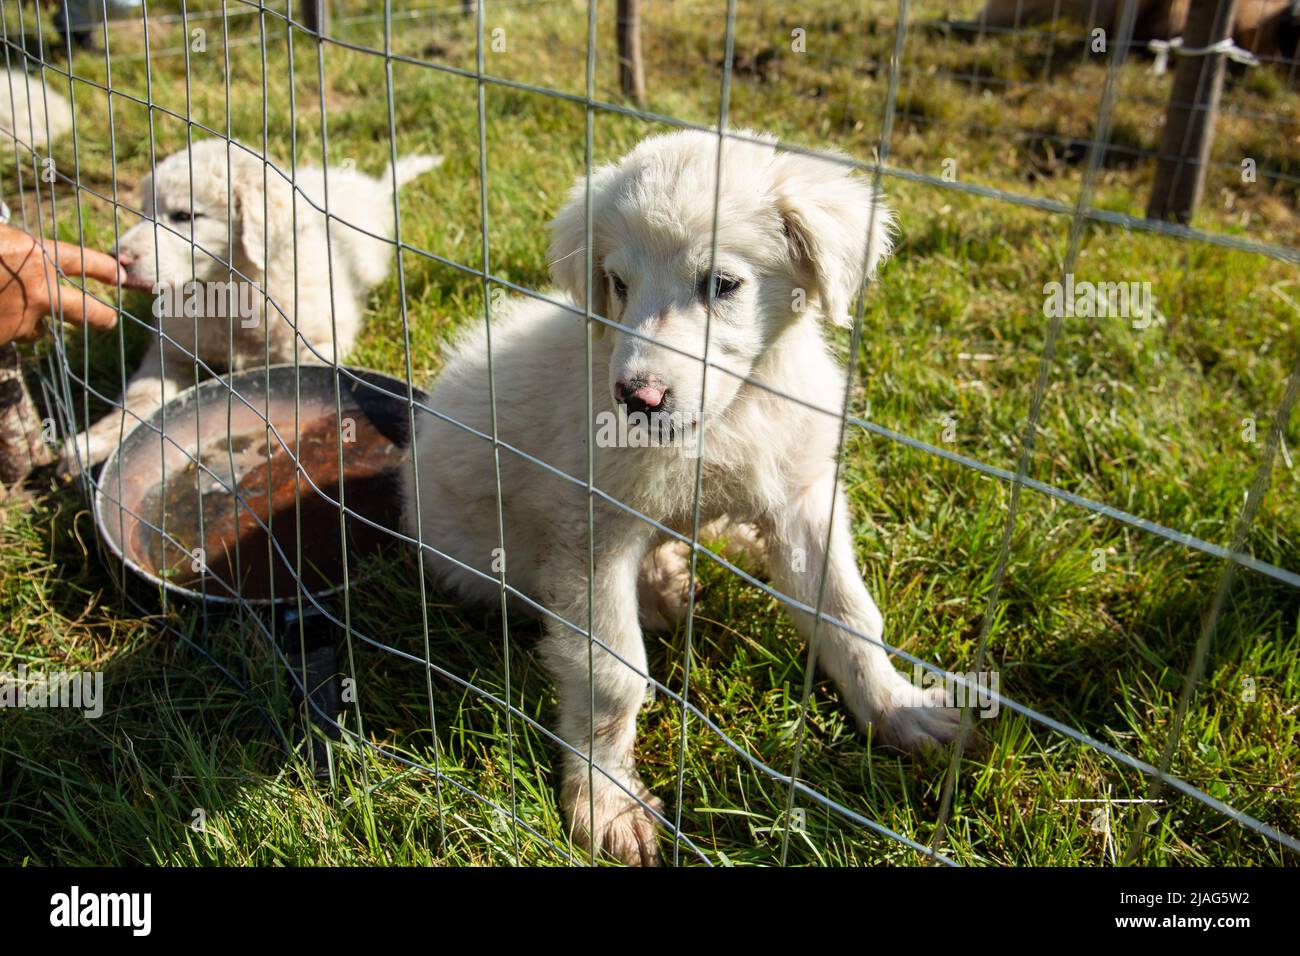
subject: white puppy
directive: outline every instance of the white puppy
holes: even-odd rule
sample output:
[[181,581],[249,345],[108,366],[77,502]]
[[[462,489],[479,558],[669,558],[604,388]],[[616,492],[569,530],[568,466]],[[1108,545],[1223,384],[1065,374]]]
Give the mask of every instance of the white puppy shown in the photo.
[[[701,519],[756,526],[775,588],[872,639],[882,638],[883,620],[858,571],[847,503],[833,476],[846,378],[823,338],[821,323],[851,324],[849,309],[865,277],[888,252],[893,218],[868,187],[839,164],[779,151],[771,145],[728,140],[724,145],[715,259],[711,254],[717,135],[684,132],[645,140],[619,163],[598,168],[591,179],[593,312],[619,324],[595,336],[588,384],[584,318],[551,304],[530,302],[496,315],[490,330],[499,440],[578,479],[572,483],[506,448],[499,453],[505,546],[500,550],[492,443],[425,412],[416,431],[419,479],[405,488],[407,530],[420,536],[435,578],[471,600],[495,601],[503,562],[507,583],[584,632],[588,625],[588,550],[587,433],[595,435],[594,462],[594,647],[590,694],[587,639],[546,614],[541,652],[561,696],[558,733],[597,766],[590,794],[586,757],[565,753],[561,796],[576,840],[632,864],[656,861],[652,798],[633,768],[636,716],[648,690],[641,624],[685,603],[685,548],[603,494],[680,533],[691,535],[697,456],[703,456]],[[873,725],[875,739],[908,751],[950,739],[957,725],[957,714],[906,681],[879,645],[823,621],[817,632],[818,661],[835,680],[862,728]],[[485,333],[480,329],[456,347],[432,390],[429,403],[436,411],[488,435],[492,430]],[[585,301],[585,184],[579,181],[553,225],[552,276],[573,303]],[[657,422],[628,439],[609,427],[621,408]],[[812,614],[793,615],[804,637],[812,634]],[[716,301],[707,320],[710,280]],[[586,418],[590,383],[593,420]]]
[[[7,160],[12,152],[12,140],[17,140],[21,147],[41,149],[71,131],[73,125],[71,107],[67,99],[52,90],[38,78],[31,77],[21,68],[6,70],[0,78],[0,144],[6,149],[4,154]],[[30,156],[22,155],[19,160],[25,165],[30,163]]]
[[[123,394],[127,430],[195,380],[195,356],[213,369],[224,370],[295,360],[311,363],[342,361],[349,353],[362,324],[366,293],[386,277],[394,248],[384,240],[393,234],[393,182],[400,186],[440,163],[441,157],[410,154],[379,179],[346,169],[329,171],[329,242],[326,234],[324,173],[317,166],[297,169],[298,200],[286,175],[241,144],[207,139],[165,158],[141,184],[140,201],[146,218],[121,235],[117,250],[132,286],[156,292],[154,313],[161,330]],[[121,413],[110,414],[65,446],[62,467],[70,472],[102,461],[119,440]]]

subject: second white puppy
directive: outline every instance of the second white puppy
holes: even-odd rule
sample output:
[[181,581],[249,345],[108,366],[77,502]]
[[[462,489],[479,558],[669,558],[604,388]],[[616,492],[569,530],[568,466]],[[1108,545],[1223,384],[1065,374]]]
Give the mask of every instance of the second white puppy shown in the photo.
[[[20,67],[0,72],[0,147],[8,153],[12,148],[8,141],[12,139],[25,148],[45,149],[49,144],[70,132],[73,125],[71,106],[66,98],[48,87],[40,78],[30,76]],[[25,165],[30,163],[29,155],[23,154],[19,162]]]
[[[141,182],[140,199],[145,218],[121,236],[117,250],[132,286],[157,293],[154,310],[162,335],[154,340],[123,394],[127,430],[195,380],[195,358],[217,370],[236,370],[270,361],[332,362],[346,359],[361,328],[367,292],[387,276],[394,247],[382,240],[393,235],[393,190],[440,163],[442,157],[414,154],[402,158],[379,179],[346,169],[328,171],[330,222],[326,233],[325,175],[319,167],[297,168],[298,199],[286,175],[243,145],[208,139],[167,157]],[[62,467],[69,472],[101,462],[118,442],[122,415],[113,412],[65,447]]]
[[[723,149],[715,257],[713,207],[719,143],[716,133],[684,132],[645,140],[620,162],[595,170],[591,183],[593,312],[619,324],[595,339],[588,382],[585,318],[549,303],[529,302],[494,317],[491,340],[496,419],[489,396],[487,336],[475,331],[450,355],[430,394],[432,408],[480,433],[422,414],[414,445],[420,473],[406,488],[406,520],[436,578],[471,600],[498,601],[498,576],[546,609],[542,655],[559,688],[559,733],[577,752],[564,755],[561,799],[576,839],[631,864],[656,862],[654,799],[639,779],[633,763],[637,713],[649,689],[641,622],[683,602],[685,562],[642,515],[686,535],[691,534],[698,455],[703,455],[701,519],[757,526],[775,588],[850,628],[823,622],[817,630],[818,661],[836,682],[862,729],[873,726],[876,739],[909,751],[952,738],[958,713],[903,679],[880,646],[883,620],[858,571],[846,499],[834,476],[846,377],[823,338],[822,323],[850,324],[849,309],[865,277],[889,251],[892,217],[867,185],[835,163],[779,151],[770,144],[727,140]],[[585,184],[580,181],[553,225],[552,276],[572,302],[584,303],[587,288]],[[594,602],[588,604],[587,434],[594,436]],[[492,427],[502,441],[578,480],[567,480],[510,449],[499,451],[504,537],[500,546]],[[642,415],[659,427],[640,432],[613,423],[623,414]],[[804,636],[812,634],[812,614],[793,615]],[[584,637],[590,613],[597,646]],[[590,791],[587,754],[595,764]]]

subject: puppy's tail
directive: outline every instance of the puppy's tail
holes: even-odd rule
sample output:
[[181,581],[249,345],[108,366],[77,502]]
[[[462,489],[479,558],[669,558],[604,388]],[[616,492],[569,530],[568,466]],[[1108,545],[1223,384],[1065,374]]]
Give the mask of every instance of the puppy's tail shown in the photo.
[[391,189],[395,180],[398,188],[441,164],[444,158],[440,155],[418,154],[410,154],[396,160],[388,169],[382,181]]

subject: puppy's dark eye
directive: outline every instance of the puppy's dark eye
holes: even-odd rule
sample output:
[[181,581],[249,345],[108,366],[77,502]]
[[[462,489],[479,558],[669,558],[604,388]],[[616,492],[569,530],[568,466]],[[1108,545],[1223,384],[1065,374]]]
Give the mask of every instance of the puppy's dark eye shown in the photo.
[[623,280],[617,275],[610,273],[609,276],[614,293],[619,300],[626,300],[628,290]]
[[193,213],[182,211],[176,211],[169,213],[168,218],[174,222],[187,222],[201,217],[201,213]]
[[742,280],[724,273],[714,273],[711,277],[712,290],[708,279],[702,279],[700,283],[700,298],[707,303],[711,292],[714,299],[726,299],[734,295],[742,285]]

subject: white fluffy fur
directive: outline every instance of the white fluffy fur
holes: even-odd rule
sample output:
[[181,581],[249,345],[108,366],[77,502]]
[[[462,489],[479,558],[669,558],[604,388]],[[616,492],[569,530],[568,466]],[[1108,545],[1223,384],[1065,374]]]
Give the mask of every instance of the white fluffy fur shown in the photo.
[[[68,100],[41,83],[39,79],[30,77],[21,69],[9,69],[0,80],[0,140],[9,152],[13,148],[9,143],[11,137],[27,148],[45,149],[50,141],[60,138],[72,129],[72,113]],[[22,159],[25,164],[31,161],[25,154]]]
[[[620,162],[594,171],[592,185],[594,311],[620,324],[594,338],[591,385],[596,415],[616,409],[616,381],[654,376],[668,389],[684,435],[697,435],[701,404],[704,408],[702,520],[752,528],[750,546],[761,544],[775,588],[814,607],[828,539],[831,549],[823,603],[826,613],[874,639],[883,636],[883,620],[857,569],[846,499],[833,477],[846,377],[824,342],[821,321],[845,325],[861,282],[888,252],[893,218],[868,185],[837,164],[779,151],[768,143],[725,142],[715,268],[741,284],[714,305],[708,349],[707,387],[700,391],[707,310],[698,287],[710,264],[717,135],[685,132],[645,140]],[[685,608],[686,552],[638,518],[595,498],[594,630],[605,649],[594,650],[595,739],[589,739],[588,643],[570,628],[545,616],[542,655],[559,688],[559,734],[596,764],[593,820],[584,757],[565,755],[561,795],[576,840],[633,864],[657,860],[651,797],[636,775],[633,756],[636,716],[648,689],[641,625],[660,622]],[[557,307],[531,300],[496,314],[491,327],[497,427],[501,440],[580,479],[587,475],[585,320]],[[428,414],[416,428],[419,480],[405,488],[407,528],[425,544],[486,575],[472,574],[430,551],[427,563],[437,580],[469,599],[495,601],[499,592],[493,563],[499,546],[492,445],[486,440]],[[588,618],[588,498],[586,490],[505,449],[500,453],[507,581],[557,615],[585,629]],[[876,739],[906,750],[948,740],[957,717],[903,679],[880,647],[825,623],[818,630],[818,661],[837,683],[862,728],[873,725]],[[602,492],[689,536],[697,460],[681,448],[596,447],[595,484]],[[432,408],[483,433],[491,433],[486,336],[480,329],[457,345],[431,392]],[[571,302],[584,298],[585,185],[580,181],[553,225],[553,277]],[[811,614],[793,615],[805,637],[812,632]],[[815,412],[778,395],[788,394],[832,413]],[[806,290],[807,308],[796,312],[797,290]],[[742,375],[779,393],[744,383]],[[623,330],[654,337],[648,343]]]
[[[314,166],[297,169],[298,199],[287,177],[244,146],[208,139],[167,157],[140,185],[140,203],[146,218],[121,235],[118,250],[133,286],[157,290],[169,287],[176,294],[157,300],[162,339],[155,339],[124,393],[127,430],[196,379],[194,356],[216,370],[239,369],[266,362],[283,362],[310,362],[345,360],[362,325],[366,293],[387,276],[393,246],[362,232],[389,238],[393,230],[393,170],[378,179],[350,170],[329,170],[329,244],[326,235],[324,173]],[[114,412],[80,435],[80,462],[71,441],[64,449],[63,466],[68,472],[103,460],[118,441],[122,418]],[[253,314],[239,314],[237,297],[210,304],[183,294],[188,283],[227,284],[232,280],[247,291]],[[441,162],[441,157],[410,155],[397,161],[396,182],[400,186]],[[184,308],[187,303],[199,302],[199,316]]]

